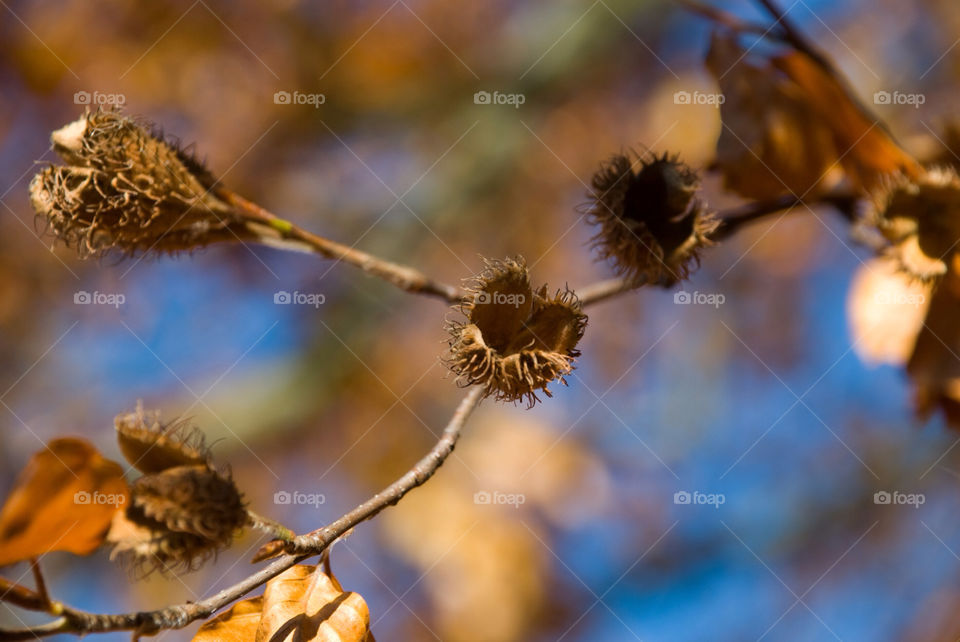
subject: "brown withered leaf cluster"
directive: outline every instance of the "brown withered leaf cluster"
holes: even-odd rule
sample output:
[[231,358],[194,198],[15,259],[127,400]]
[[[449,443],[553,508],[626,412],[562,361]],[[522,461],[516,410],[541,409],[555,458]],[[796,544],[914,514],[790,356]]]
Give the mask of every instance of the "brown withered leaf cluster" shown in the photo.
[[369,609],[362,596],[353,592],[345,592],[335,577],[311,565],[296,565],[268,582],[263,596],[241,601],[221,615],[205,623],[193,638],[193,642],[270,642],[280,640],[303,642],[374,642],[370,628]]
[[242,496],[228,473],[215,467],[201,432],[180,421],[165,425],[160,422],[158,413],[146,413],[139,405],[134,412],[116,417],[115,425],[121,450],[132,466],[144,474],[132,484],[129,506],[115,517],[106,540],[115,546],[111,556],[129,562],[137,572],[165,571],[177,568],[191,570],[230,544],[235,534],[248,523],[249,519]]
[[479,385],[484,387],[487,396],[493,396],[496,400],[514,402],[525,399],[531,407],[539,400],[535,392],[539,390],[551,397],[547,385],[555,380],[565,384],[564,376],[572,372],[574,359],[580,354],[576,347],[584,332],[587,321],[575,294],[567,289],[549,296],[546,284],[537,290],[532,288],[524,259],[519,258],[500,261],[487,259],[485,270],[472,280],[468,288],[469,297],[458,309],[467,317],[467,322],[453,321],[448,323],[450,354],[448,363],[461,385]]
[[80,555],[89,554],[102,544],[113,519],[128,501],[128,488],[120,465],[102,456],[88,441],[78,438],[59,438],[50,442],[33,456],[18,478],[0,513],[0,567],[56,551],[64,551]]
[[53,148],[67,165],[50,165],[35,176],[30,185],[31,202],[35,211],[61,240],[84,255],[99,255],[112,250],[125,254],[150,251],[162,253],[193,249],[218,241],[235,241],[249,238],[250,234],[231,206],[218,197],[215,189],[216,179],[196,159],[152,129],[115,111],[94,111],[52,133]]
[[857,192],[866,194],[877,187],[890,175],[900,173],[915,177],[920,169],[916,161],[899,147],[880,123],[869,114],[847,88],[843,80],[801,51],[791,50],[779,55],[760,55],[743,48],[735,34],[721,30],[713,34],[705,65],[715,78],[725,99],[721,106],[721,131],[717,146],[717,163],[724,177],[726,187],[745,197],[763,200],[790,194],[809,198],[826,191],[845,178]]

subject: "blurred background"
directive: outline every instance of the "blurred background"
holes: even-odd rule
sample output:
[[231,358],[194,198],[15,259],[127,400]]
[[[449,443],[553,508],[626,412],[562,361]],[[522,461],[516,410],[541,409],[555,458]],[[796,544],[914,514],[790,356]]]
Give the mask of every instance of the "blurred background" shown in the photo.
[[[710,25],[666,1],[624,0],[454,3],[437,0],[284,2],[158,0],[151,3],[6,0],[0,4],[0,490],[4,497],[29,456],[55,435],[82,435],[119,460],[111,421],[141,400],[170,419],[186,414],[206,432],[254,509],[303,532],[331,521],[397,477],[428,449],[463,395],[441,365],[447,309],[436,300],[406,295],[347,266],[259,247],[219,246],[175,259],[81,261],[44,234],[29,205],[26,187],[39,161],[53,161],[48,135],[98,101],[116,101],[191,145],[228,187],[309,229],[456,283],[481,269],[481,257],[526,256],[535,284],[578,287],[611,276],[610,267],[592,262],[589,230],[577,213],[599,161],[625,148],[678,152],[696,168],[710,164],[721,122],[715,105],[675,104],[674,92],[716,91],[702,64]],[[534,410],[485,402],[469,423],[458,450],[432,481],[334,547],[331,562],[344,586],[365,596],[378,640],[940,640],[960,638],[960,450],[957,436],[937,418],[922,426],[912,417],[908,381],[896,367],[869,368],[857,356],[845,312],[850,283],[870,253],[854,244],[841,217],[821,209],[756,224],[709,253],[685,290],[723,296],[721,305],[675,305],[673,291],[644,290],[593,307],[577,371]],[[882,105],[877,108],[907,147],[928,145],[958,100],[960,9],[952,0],[802,0],[781,5],[842,68],[861,97],[892,88],[926,95],[923,105]],[[262,536],[247,534],[215,562],[190,575],[131,582],[104,551],[84,559],[56,552],[43,559],[53,595],[77,607],[98,612],[143,610],[202,597],[246,576]],[[920,507],[875,504],[879,491],[924,494]],[[719,0],[714,4],[747,19],[770,22],[752,3]],[[318,306],[274,304],[280,291],[324,295]],[[0,624],[16,627],[44,619],[0,604]],[[704,194],[716,209],[738,204],[710,177]],[[119,306],[74,303],[81,292],[124,295]],[[274,502],[282,491],[315,497],[307,506]],[[196,626],[159,635],[160,640],[189,639]],[[523,96],[522,104],[496,104],[495,93]],[[28,571],[22,564],[3,571],[12,580]]]

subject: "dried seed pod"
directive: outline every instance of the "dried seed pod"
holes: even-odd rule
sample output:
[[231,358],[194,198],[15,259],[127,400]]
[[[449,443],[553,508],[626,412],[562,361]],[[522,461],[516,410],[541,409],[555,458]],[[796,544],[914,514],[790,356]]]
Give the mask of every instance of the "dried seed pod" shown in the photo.
[[234,532],[244,526],[247,521],[247,513],[240,493],[231,479],[208,467],[202,466],[177,466],[156,474],[144,475],[132,484],[131,505],[141,509],[144,515],[162,524],[169,530],[195,534],[219,543],[229,542]]
[[184,421],[178,421],[165,425],[160,422],[159,411],[145,412],[139,401],[134,412],[118,415],[115,419],[115,426],[120,450],[129,463],[139,471],[147,474],[160,472],[176,466],[195,465],[210,465],[211,457],[202,432]]
[[865,215],[866,222],[880,231],[891,244],[890,254],[896,258],[905,272],[925,282],[946,275],[951,256],[960,248],[960,176],[954,168],[943,167],[926,170],[915,180],[902,175],[889,179],[883,187],[875,192]]
[[141,509],[130,506],[124,511],[120,511],[115,515],[106,539],[114,546],[109,558],[130,567],[134,576],[145,576],[155,570],[163,574],[170,572],[195,570],[212,557],[223,547],[220,543],[192,533],[171,531],[158,522],[145,516]]
[[640,158],[640,171],[635,171],[633,161],[627,155],[619,154],[612,157],[593,177],[591,200],[586,211],[588,222],[600,228],[592,241],[602,258],[612,261],[617,272],[628,279],[668,286],[689,277],[691,266],[699,262],[698,250],[712,244],[709,238],[720,222],[707,211],[706,205],[696,196],[700,180],[695,172],[675,157],[665,155]]
[[121,517],[115,519],[107,538],[114,546],[113,556],[131,563],[136,571],[183,569],[192,570],[230,544],[235,533],[251,521],[241,494],[228,474],[214,468],[203,434],[181,421],[163,426],[157,412],[146,413],[139,402],[135,411],[118,416],[115,421],[121,451],[131,464],[145,474],[132,484],[129,502]]
[[91,112],[52,134],[53,148],[68,165],[46,167],[30,183],[31,202],[37,214],[46,220],[56,235],[83,255],[99,255],[114,249],[126,254],[150,251],[173,252],[201,247],[213,242],[242,240],[254,237],[231,206],[217,196],[214,177],[196,159],[139,123],[114,111]]
[[549,397],[548,383],[557,380],[566,385],[564,376],[573,370],[572,362],[580,354],[576,346],[583,334],[587,320],[575,295],[569,291],[562,291],[549,298],[545,285],[535,292],[530,286],[528,273],[523,258],[486,262],[486,268],[468,287],[469,299],[459,308],[469,322],[448,322],[450,353],[448,364],[461,385],[480,385],[485,387],[486,395],[501,401],[515,401],[526,399],[531,407],[537,400],[536,391],[541,390]]

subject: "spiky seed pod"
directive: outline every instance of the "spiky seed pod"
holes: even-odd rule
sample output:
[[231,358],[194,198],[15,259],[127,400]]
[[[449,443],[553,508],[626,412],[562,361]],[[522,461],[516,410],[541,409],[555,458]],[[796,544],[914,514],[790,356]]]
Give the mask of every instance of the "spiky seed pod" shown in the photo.
[[713,244],[709,237],[718,227],[719,221],[707,211],[705,203],[696,196],[700,181],[696,173],[675,156],[651,154],[636,160],[640,162],[639,172],[634,169],[635,162],[626,154],[616,154],[593,175],[591,198],[586,211],[588,222],[599,227],[599,231],[591,240],[601,257],[612,262],[618,274],[632,280],[669,286],[689,277],[692,266],[699,264],[699,249]]
[[134,576],[145,576],[154,571],[165,573],[195,570],[223,548],[220,543],[192,533],[171,531],[155,520],[146,517],[141,509],[129,505],[126,510],[116,513],[106,540],[114,545],[109,558],[129,567]]
[[954,168],[939,167],[926,170],[916,181],[900,174],[888,179],[881,189],[875,192],[866,212],[866,223],[875,227],[891,243],[890,254],[896,258],[904,271],[922,281],[929,281],[946,274],[951,256],[960,250],[960,176]]
[[202,432],[185,421],[176,421],[165,425],[160,422],[159,412],[145,412],[139,401],[134,412],[118,415],[115,419],[115,426],[120,450],[129,463],[143,474],[157,473],[176,466],[201,465],[211,466],[211,456]]
[[493,396],[496,400],[514,402],[525,398],[531,407],[539,400],[535,392],[540,389],[548,396],[552,396],[547,386],[550,382],[559,381],[566,385],[564,377],[573,370],[573,361],[581,353],[575,348],[584,332],[587,320],[575,295],[567,290],[548,297],[546,285],[535,291],[531,288],[526,266],[522,258],[501,261],[485,260],[485,270],[468,284],[469,297],[459,308],[467,318],[467,322],[452,321],[448,323],[450,353],[448,364],[461,385],[484,385],[486,396]]
[[97,111],[88,113],[52,134],[53,147],[68,166],[48,166],[34,177],[30,185],[31,202],[37,215],[43,218],[58,237],[84,255],[99,255],[114,249],[126,254],[150,251],[169,253],[201,247],[213,242],[242,240],[254,237],[232,207],[217,196],[214,177],[194,158],[153,131],[115,111]]
[[136,468],[145,474],[132,484],[129,502],[121,516],[115,519],[107,539],[114,544],[113,558],[119,557],[139,571],[183,569],[192,570],[230,544],[235,533],[252,521],[241,494],[228,474],[214,467],[209,449],[201,432],[181,421],[165,425],[161,423],[158,412],[146,412],[139,402],[135,412],[119,415],[115,420],[119,445],[124,457]]
[[204,465],[172,467],[159,473],[142,476],[133,483],[131,493],[131,504],[142,510],[143,514],[172,531],[190,533],[200,536],[219,544],[227,544],[235,532],[247,523],[247,515],[242,496],[231,479]]

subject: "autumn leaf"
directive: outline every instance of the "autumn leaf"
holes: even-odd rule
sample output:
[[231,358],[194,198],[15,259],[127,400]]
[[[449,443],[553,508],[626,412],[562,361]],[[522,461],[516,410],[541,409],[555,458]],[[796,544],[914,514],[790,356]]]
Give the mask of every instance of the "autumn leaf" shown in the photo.
[[920,165],[894,141],[882,123],[870,116],[844,85],[844,81],[835,77],[803,52],[793,51],[787,54],[773,58],[772,63],[787,75],[792,82],[803,91],[804,96],[813,111],[832,131],[836,147],[840,153],[840,161],[854,188],[865,192],[876,188],[886,175],[902,173],[914,178],[920,173]]
[[268,582],[263,597],[241,602],[225,613],[204,624],[193,639],[194,642],[211,642],[216,641],[239,642],[374,642],[369,629],[369,609],[361,596],[353,592],[344,592],[336,578],[308,565],[296,565]]
[[256,639],[258,627],[260,623],[263,599],[261,596],[252,599],[240,601],[227,611],[204,624],[193,638],[193,642],[250,642]]
[[725,186],[746,198],[769,199],[791,193],[798,196],[817,191],[826,191],[839,177],[839,167],[834,167],[838,154],[830,128],[817,117],[800,89],[781,74],[766,60],[755,61],[749,58],[732,33],[713,35],[705,65],[714,76],[725,99],[720,108],[722,125],[717,145],[717,162],[724,177]]
[[118,463],[104,458],[88,441],[77,438],[60,438],[52,441],[34,455],[20,475],[0,514],[0,567],[55,551],[65,551],[81,555],[89,554],[102,543],[114,515],[128,500],[128,487],[123,478],[123,469]]
[[926,418],[939,407],[951,426],[960,429],[960,361],[957,357],[960,346],[960,326],[956,323],[960,315],[960,260],[955,256],[950,269],[933,294],[924,324],[917,338],[915,347],[907,365],[907,371],[914,384],[915,409],[921,418]]
[[847,178],[855,190],[866,193],[878,187],[887,176],[901,173],[914,178],[920,173],[920,165],[896,143],[884,126],[869,113],[847,87],[846,83],[801,51],[792,50],[782,55],[767,57],[754,55],[741,47],[733,33],[714,33],[705,63],[716,79],[725,99],[721,106],[722,131],[717,145],[717,160],[727,187],[748,198],[767,199],[791,193],[797,196],[827,190],[841,175]]

